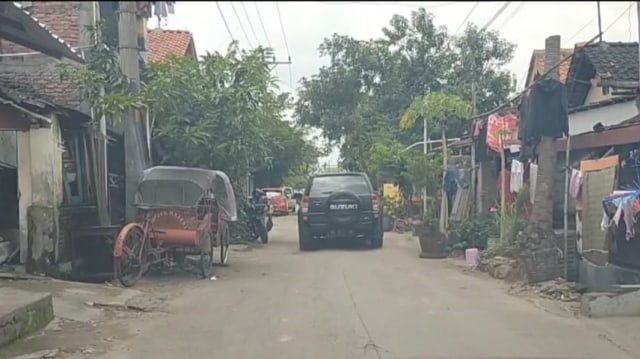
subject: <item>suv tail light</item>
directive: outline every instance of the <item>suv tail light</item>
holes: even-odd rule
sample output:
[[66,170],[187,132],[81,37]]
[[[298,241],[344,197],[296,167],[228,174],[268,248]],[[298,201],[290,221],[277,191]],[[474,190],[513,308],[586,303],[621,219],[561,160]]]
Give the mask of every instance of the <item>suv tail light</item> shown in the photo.
[[308,196],[304,196],[302,200],[301,213],[305,214],[308,213],[309,209],[309,202],[310,200]]
[[375,216],[376,218],[379,216],[380,208],[379,198],[377,193],[372,193],[371,197],[372,199],[372,203],[373,211],[375,212]]

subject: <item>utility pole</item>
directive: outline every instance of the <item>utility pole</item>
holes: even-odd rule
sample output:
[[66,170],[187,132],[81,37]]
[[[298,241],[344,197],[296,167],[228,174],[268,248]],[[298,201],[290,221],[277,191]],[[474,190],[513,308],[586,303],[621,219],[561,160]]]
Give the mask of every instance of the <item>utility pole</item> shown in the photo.
[[[476,180],[477,176],[476,161],[475,145],[473,141],[471,143],[471,198],[477,198],[476,193]],[[476,86],[475,79],[472,79],[471,89],[473,114],[475,116],[477,113],[477,101]],[[477,202],[476,205],[476,210],[480,213],[479,207]]]
[[[428,134],[428,132],[427,121],[425,117],[423,120],[423,152],[425,159],[424,158],[425,162],[426,163]],[[426,217],[427,213],[427,181],[425,181],[425,185],[424,185],[422,193],[423,201],[423,217]]]
[[602,27],[601,14],[600,1],[597,1],[597,16],[598,22],[599,38],[599,42],[602,42]]
[[[638,22],[638,32],[640,38],[640,1],[636,1],[637,18]],[[640,110],[640,90],[639,88],[638,96],[639,96],[636,100],[636,106],[638,109],[639,112]],[[639,62],[640,60],[640,45],[639,47]],[[640,76],[638,80],[640,81]],[[639,85],[640,87],[640,83],[639,81]]]
[[[127,221],[134,221],[135,214],[135,210],[133,206],[138,182],[144,168],[144,159],[140,158],[140,147],[144,147],[139,141],[139,132],[135,109],[131,108],[126,110],[122,118],[122,123],[118,127],[122,130],[124,137],[125,169],[125,208]],[[119,44],[120,64],[122,72],[129,80],[133,91],[137,92],[139,83],[139,65],[138,58],[139,50],[137,38],[137,11],[136,2],[120,1],[119,6],[118,30]]]

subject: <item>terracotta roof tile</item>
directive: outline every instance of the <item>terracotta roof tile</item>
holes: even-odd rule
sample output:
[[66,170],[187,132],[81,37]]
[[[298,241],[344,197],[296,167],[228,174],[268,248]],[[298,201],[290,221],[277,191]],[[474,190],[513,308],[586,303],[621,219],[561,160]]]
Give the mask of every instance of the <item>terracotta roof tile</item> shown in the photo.
[[[533,50],[533,56],[535,59],[535,65],[534,74],[536,73],[542,75],[545,71],[545,50]],[[560,66],[559,71],[559,79],[563,84],[567,84],[567,78],[571,63],[571,59],[563,62]],[[561,55],[563,59],[573,54],[574,50],[572,49],[561,49]]]
[[189,31],[173,30],[155,29],[148,32],[149,52],[149,61],[152,63],[162,61],[170,55],[183,56],[187,56],[191,47],[193,52],[195,55],[195,48],[192,35]]

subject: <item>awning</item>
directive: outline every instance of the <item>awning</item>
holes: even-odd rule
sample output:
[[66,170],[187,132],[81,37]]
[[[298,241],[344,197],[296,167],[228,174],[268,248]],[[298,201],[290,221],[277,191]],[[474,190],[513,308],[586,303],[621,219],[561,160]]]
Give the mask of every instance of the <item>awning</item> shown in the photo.
[[60,38],[55,35],[36,19],[18,5],[12,2],[0,2],[0,38],[5,39],[20,45],[53,57],[60,59],[65,57],[74,61],[82,63],[83,60],[81,56]]

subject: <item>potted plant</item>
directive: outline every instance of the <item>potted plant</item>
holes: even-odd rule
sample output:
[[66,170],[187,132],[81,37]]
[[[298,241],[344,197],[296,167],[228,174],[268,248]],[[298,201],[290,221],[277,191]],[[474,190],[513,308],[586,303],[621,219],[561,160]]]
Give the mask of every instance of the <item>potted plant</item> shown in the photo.
[[383,199],[383,226],[385,231],[390,231],[393,229],[394,221],[399,217],[400,208],[402,204],[402,200],[400,196],[385,196]]
[[447,239],[445,235],[439,231],[437,219],[431,217],[427,217],[415,225],[416,231],[418,236],[421,250],[420,257],[423,258],[444,258],[448,256],[446,248],[447,243]]

